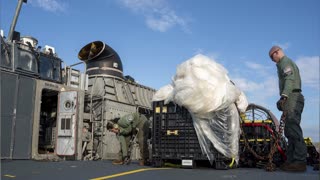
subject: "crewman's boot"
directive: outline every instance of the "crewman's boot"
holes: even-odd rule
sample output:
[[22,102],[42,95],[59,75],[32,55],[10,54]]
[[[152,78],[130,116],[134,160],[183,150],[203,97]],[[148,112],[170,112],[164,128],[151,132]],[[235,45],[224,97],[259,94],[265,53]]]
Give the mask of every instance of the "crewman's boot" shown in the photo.
[[286,171],[295,172],[302,172],[306,171],[306,163],[302,162],[298,162],[294,163],[291,163],[283,167],[282,170]]
[[286,161],[287,162],[284,162],[281,166],[280,164],[280,169],[283,170],[284,170],[285,167],[286,169],[286,165],[287,167],[290,163]]
[[117,160],[113,160],[112,163],[114,165],[123,165],[123,160],[119,159]]
[[144,160],[139,160],[139,164],[140,166],[144,166],[145,165]]

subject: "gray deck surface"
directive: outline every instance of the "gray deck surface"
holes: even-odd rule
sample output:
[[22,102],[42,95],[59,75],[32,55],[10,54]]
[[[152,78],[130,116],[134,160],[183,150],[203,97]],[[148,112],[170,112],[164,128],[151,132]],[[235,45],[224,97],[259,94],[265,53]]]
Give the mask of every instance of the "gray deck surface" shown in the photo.
[[[102,179],[141,180],[147,179],[154,180],[218,180],[232,179],[247,180],[319,180],[319,171],[313,171],[312,167],[309,165],[307,171],[302,173],[290,173],[279,170],[272,172],[267,172],[262,169],[242,168],[227,170],[217,170],[209,168],[189,169],[181,169],[177,168],[165,169],[157,168],[157,169],[147,166],[140,166],[134,162],[129,165],[112,165],[111,161],[106,160],[104,161],[71,161],[47,162],[28,160],[1,160],[1,179],[4,180],[78,180],[85,180],[98,178]],[[128,172],[132,174],[119,174],[122,176],[112,177],[109,176],[112,175]],[[142,172],[135,172],[134,170],[141,171]]]

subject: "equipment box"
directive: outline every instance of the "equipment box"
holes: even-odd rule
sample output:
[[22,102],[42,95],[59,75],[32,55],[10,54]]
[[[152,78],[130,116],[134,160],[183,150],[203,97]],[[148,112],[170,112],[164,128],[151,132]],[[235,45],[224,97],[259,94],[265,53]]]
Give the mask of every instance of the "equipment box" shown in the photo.
[[[196,132],[193,125],[193,121],[191,115],[186,108],[177,105],[171,102],[165,105],[163,101],[153,102],[153,108],[154,112],[153,121],[152,144],[152,159],[154,167],[159,167],[163,166],[165,162],[176,162],[180,163],[184,167],[194,167],[196,162],[201,162],[206,161],[209,165],[209,161],[206,155],[202,154],[202,152],[197,136]],[[228,167],[225,163],[227,159],[219,153],[212,147],[212,154],[214,154],[215,160],[214,167],[217,169],[228,169]]]
[[[255,167],[262,168],[267,164],[267,160],[260,160],[252,153],[250,151],[245,142],[246,141],[248,146],[257,154],[263,157],[267,158],[275,141],[275,134],[279,125],[278,121],[272,113],[267,109],[261,106],[253,104],[249,104],[245,113],[241,114],[241,124],[245,137],[242,133],[240,137],[239,148],[239,167]],[[286,142],[283,136],[279,141],[277,146],[277,150],[273,156],[273,162],[278,166],[283,163],[286,159],[285,153],[286,147]]]

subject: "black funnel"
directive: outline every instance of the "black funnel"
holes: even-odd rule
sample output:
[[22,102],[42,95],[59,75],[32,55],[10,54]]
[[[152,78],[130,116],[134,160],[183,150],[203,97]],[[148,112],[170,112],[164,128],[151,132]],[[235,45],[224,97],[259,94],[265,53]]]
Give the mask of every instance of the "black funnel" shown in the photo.
[[123,69],[121,60],[118,54],[111,47],[100,41],[95,41],[86,45],[80,50],[78,54],[78,58],[86,63],[87,67],[86,72],[89,76],[92,75],[105,75],[114,76],[123,79]]

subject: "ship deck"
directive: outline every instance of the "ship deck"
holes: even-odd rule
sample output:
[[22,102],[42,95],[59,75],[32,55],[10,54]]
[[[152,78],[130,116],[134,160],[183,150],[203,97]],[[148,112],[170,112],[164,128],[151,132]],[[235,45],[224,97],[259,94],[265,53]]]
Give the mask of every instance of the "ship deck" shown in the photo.
[[319,180],[319,171],[314,171],[312,166],[308,166],[307,172],[299,173],[295,173],[285,172],[278,169],[273,172],[268,172],[263,169],[251,168],[241,168],[225,170],[217,170],[210,168],[204,167],[192,169],[172,168],[155,168],[148,166],[139,166],[137,162],[133,162],[129,165],[112,165],[111,160],[95,161],[64,161],[54,162],[27,160],[1,160],[1,179],[6,180],[41,180],[39,179],[54,180],[58,179],[61,180],[67,179],[78,180],[86,180],[91,179],[95,180],[112,179],[132,180],[136,179],[169,180],[176,180],[180,179],[187,180],[200,180],[213,179],[218,180],[233,179],[246,180],[250,179],[267,180],[299,180],[303,179],[314,180]]

